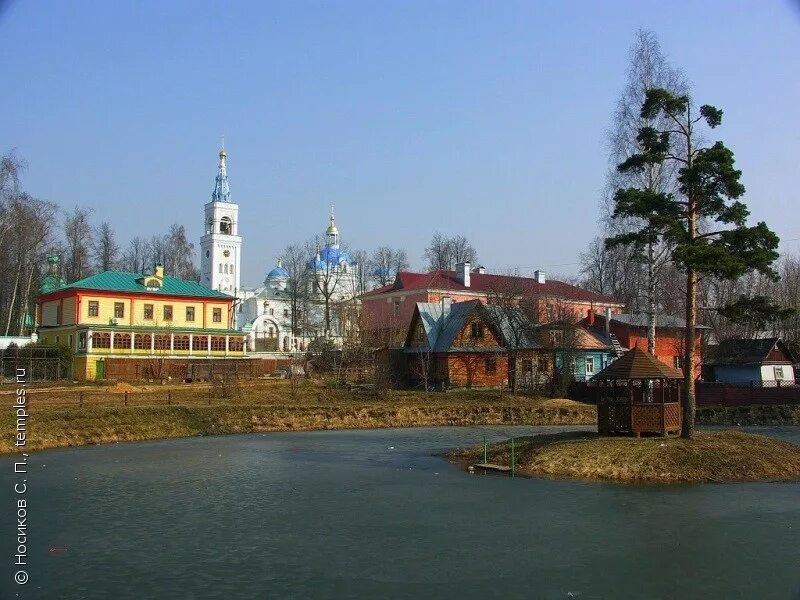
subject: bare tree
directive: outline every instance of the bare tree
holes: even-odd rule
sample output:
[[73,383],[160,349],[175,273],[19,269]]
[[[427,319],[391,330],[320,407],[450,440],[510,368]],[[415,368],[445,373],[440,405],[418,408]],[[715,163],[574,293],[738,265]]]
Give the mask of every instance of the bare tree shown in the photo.
[[109,222],[103,222],[96,230],[93,237],[93,245],[92,249],[95,262],[95,270],[102,272],[109,271],[116,269],[119,263],[119,258],[120,248],[117,242],[115,233]]
[[90,250],[93,245],[93,232],[90,220],[92,209],[76,207],[73,211],[67,214],[64,223],[64,240],[65,244],[64,271],[67,282],[73,282],[91,274]]
[[368,261],[370,277],[377,287],[380,287],[392,284],[398,272],[409,269],[409,263],[406,251],[402,249],[397,249],[386,246],[381,246],[372,253]]
[[177,278],[195,281],[199,281],[199,271],[194,260],[194,252],[195,248],[194,244],[189,241],[186,235],[186,231],[184,225],[172,224],[164,239],[163,256],[164,264],[167,274]]
[[458,262],[477,262],[477,252],[464,235],[457,235],[449,238],[437,231],[432,238],[424,253],[424,257],[428,262],[428,269],[432,271],[435,270],[452,270]]
[[304,310],[306,306],[309,289],[309,276],[307,252],[300,246],[296,244],[290,244],[283,251],[280,261],[281,265],[288,272],[288,279],[286,289],[291,308],[290,313],[292,338],[295,338],[306,335]]
[[126,271],[134,273],[144,273],[147,268],[147,242],[142,238],[137,236],[131,239],[126,250],[123,254],[121,260],[121,268]]
[[332,332],[332,310],[336,293],[341,291],[340,287],[341,277],[341,266],[333,259],[332,247],[327,244],[323,246],[320,242],[320,237],[316,236],[313,241],[306,243],[306,253],[310,258],[309,265],[313,265],[309,270],[312,292],[320,298],[323,306],[323,332],[325,338],[329,338]]

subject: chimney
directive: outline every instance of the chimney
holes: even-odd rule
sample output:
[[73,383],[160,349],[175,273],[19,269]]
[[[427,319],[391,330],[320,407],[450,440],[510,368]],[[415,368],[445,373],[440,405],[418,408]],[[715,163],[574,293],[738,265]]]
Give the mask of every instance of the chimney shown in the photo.
[[609,335],[610,333],[611,312],[611,308],[607,306],[606,310],[605,319],[605,331],[606,335]]
[[442,315],[443,321],[447,319],[449,315],[452,303],[452,299],[449,297],[442,297],[441,300]]
[[456,274],[456,278],[460,283],[466,287],[470,287],[470,272],[471,262],[462,262],[456,264],[455,269]]
[[479,274],[483,274],[485,273],[485,269],[484,267],[479,265],[471,271],[474,273]]
[[545,272],[540,270],[536,270],[534,273],[534,278],[536,282],[540,284],[544,284],[546,281]]
[[153,276],[158,279],[162,279],[163,281],[164,275],[164,266],[160,264],[156,264],[154,270]]
[[595,324],[595,315],[594,310],[593,308],[589,308],[587,312],[587,322],[588,326],[593,327]]

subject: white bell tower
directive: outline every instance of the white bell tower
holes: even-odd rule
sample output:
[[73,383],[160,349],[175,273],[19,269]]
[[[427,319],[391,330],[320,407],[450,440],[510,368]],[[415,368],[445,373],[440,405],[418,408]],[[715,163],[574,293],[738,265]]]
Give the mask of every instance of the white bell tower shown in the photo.
[[200,240],[201,260],[201,284],[209,288],[223,292],[236,297],[241,289],[240,280],[241,250],[242,240],[238,228],[238,205],[231,201],[231,197],[226,169],[226,153],[223,147],[219,153],[219,165],[211,201],[204,206],[204,234]]

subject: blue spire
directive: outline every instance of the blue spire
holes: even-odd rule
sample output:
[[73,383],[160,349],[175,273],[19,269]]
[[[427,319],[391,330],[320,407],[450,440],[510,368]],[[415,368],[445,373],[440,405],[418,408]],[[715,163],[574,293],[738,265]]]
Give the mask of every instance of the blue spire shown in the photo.
[[231,202],[231,197],[228,178],[226,170],[226,153],[223,147],[219,153],[219,160],[218,173],[215,180],[215,186],[212,195],[212,202]]

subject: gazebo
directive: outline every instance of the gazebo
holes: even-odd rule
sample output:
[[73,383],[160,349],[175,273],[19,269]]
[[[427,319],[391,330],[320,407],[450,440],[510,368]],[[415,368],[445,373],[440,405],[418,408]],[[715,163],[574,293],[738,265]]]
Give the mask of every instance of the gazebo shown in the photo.
[[654,433],[663,435],[680,432],[682,421],[680,380],[684,377],[682,372],[662,363],[650,354],[634,347],[591,379],[597,384],[598,432],[603,435],[618,433],[631,433],[638,437],[643,433]]

